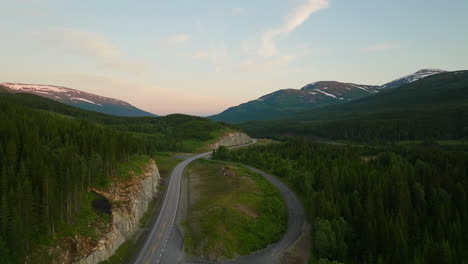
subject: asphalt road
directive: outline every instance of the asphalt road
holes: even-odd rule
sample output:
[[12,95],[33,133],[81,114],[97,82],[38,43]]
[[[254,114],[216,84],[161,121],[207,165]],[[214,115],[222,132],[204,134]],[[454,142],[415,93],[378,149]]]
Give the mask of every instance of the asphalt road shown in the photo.
[[[179,163],[172,172],[162,207],[157,220],[140,251],[136,259],[135,264],[157,264],[161,263],[165,264],[186,263],[211,263],[202,261],[186,261],[183,250],[183,238],[176,221],[179,204],[183,171],[188,164],[197,159],[209,156],[212,152],[209,152],[193,156]],[[287,204],[289,217],[288,230],[280,241],[272,245],[249,256],[242,257],[224,263],[263,263],[267,264],[279,263],[279,259],[282,253],[296,242],[301,235],[302,229],[305,222],[305,218],[304,211],[300,202],[292,191],[283,183],[267,173],[251,167],[244,166],[262,175],[279,189]],[[256,144],[255,140],[249,144]]]

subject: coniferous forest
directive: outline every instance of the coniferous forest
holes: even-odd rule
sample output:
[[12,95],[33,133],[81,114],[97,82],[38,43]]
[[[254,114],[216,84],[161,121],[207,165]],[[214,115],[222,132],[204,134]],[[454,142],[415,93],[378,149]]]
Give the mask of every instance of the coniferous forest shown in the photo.
[[59,228],[73,223],[81,212],[83,199],[89,186],[104,185],[115,172],[117,163],[126,161],[134,154],[151,154],[154,150],[142,141],[125,132],[117,131],[95,125],[85,120],[80,121],[30,109],[18,105],[1,102],[0,107],[0,218],[0,263],[7,263],[30,253],[34,243],[45,236],[54,234]]
[[214,158],[245,163],[267,170],[287,182],[302,199],[312,227],[312,249],[313,259],[319,263],[435,263],[468,263],[468,219],[467,190],[468,154],[466,146],[442,147],[432,143],[427,143],[415,146],[387,146],[383,147],[341,146],[315,143],[304,139],[292,139],[285,143],[250,147],[246,149],[231,151],[221,148],[214,152]]

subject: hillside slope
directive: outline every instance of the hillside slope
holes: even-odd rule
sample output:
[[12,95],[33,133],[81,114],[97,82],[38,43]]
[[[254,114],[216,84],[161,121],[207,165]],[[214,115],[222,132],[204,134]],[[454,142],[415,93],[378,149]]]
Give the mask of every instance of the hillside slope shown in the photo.
[[64,87],[48,85],[25,84],[15,83],[0,83],[1,86],[8,88],[10,92],[17,93],[28,93],[37,95],[69,105],[88,110],[119,116],[157,116],[155,115],[137,108],[126,102],[116,99],[101,96]]
[[331,105],[353,100],[380,92],[378,86],[362,85],[358,85],[350,83],[344,83],[332,81],[323,81],[309,84],[300,89],[285,89],[277,91],[261,97],[255,100],[230,108],[219,114],[209,117],[212,120],[229,122],[234,123],[244,122],[254,120],[268,120],[277,119],[295,113],[327,105]]
[[442,73],[447,71],[434,69],[423,69],[414,73],[380,86],[372,85],[365,85],[332,81],[322,81],[309,84],[300,89],[287,89],[279,90],[254,100],[228,109],[219,114],[208,117],[213,120],[234,123],[246,122],[256,120],[271,120],[280,119],[292,114],[330,105],[340,104],[355,100],[376,94],[383,90],[396,88],[430,76]]
[[424,78],[427,77],[441,73],[447,72],[448,71],[437,69],[423,69],[414,73],[400,78],[392,81],[383,85],[382,84],[382,88],[387,89],[396,88],[413,82]]
[[124,131],[135,133],[138,137],[143,138],[148,142],[147,148],[154,148],[158,151],[172,151],[191,152],[196,151],[211,144],[217,139],[223,136],[224,133],[238,130],[233,125],[226,124],[215,122],[205,118],[180,114],[175,114],[162,117],[127,117],[115,116],[82,109],[64,104],[42,97],[31,94],[21,93],[12,94],[0,93],[0,104],[4,102],[12,103],[32,108],[54,113],[58,115],[70,117],[74,119],[84,120],[111,128]]
[[386,90],[378,94],[339,105],[325,107],[300,113],[277,121],[255,122],[246,123],[241,125],[245,130],[255,136],[301,135],[308,136],[315,136],[334,139],[379,140],[394,140],[430,138],[451,139],[464,137],[468,132],[468,71],[460,71],[437,74],[394,89]]

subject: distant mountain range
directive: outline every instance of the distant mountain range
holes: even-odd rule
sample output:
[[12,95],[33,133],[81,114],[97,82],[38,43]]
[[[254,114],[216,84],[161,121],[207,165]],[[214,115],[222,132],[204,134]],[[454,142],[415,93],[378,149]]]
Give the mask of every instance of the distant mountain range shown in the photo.
[[297,135],[332,139],[361,140],[409,140],[432,139],[451,139],[468,138],[468,71],[455,71],[442,73],[406,83],[405,85],[391,89],[387,88],[374,95],[336,105],[331,105],[292,114],[286,117],[276,120],[253,121],[240,124],[242,128],[252,136],[257,137],[272,137]]
[[119,116],[156,116],[156,115],[137,108],[126,102],[116,99],[101,96],[77,90],[64,87],[49,85],[28,84],[16,83],[0,83],[0,92],[19,93],[29,93],[44,97],[69,105],[88,110]]
[[322,81],[309,84],[300,89],[286,89],[273,92],[258,99],[228,109],[219,114],[209,117],[214,120],[234,123],[238,123],[256,120],[270,120],[282,118],[291,114],[309,110],[328,105],[338,104],[366,97],[378,93],[383,89],[392,89],[418,80],[432,75],[444,72],[444,70],[428,69],[424,69],[417,72],[390,82],[381,86],[356,84],[333,81]]

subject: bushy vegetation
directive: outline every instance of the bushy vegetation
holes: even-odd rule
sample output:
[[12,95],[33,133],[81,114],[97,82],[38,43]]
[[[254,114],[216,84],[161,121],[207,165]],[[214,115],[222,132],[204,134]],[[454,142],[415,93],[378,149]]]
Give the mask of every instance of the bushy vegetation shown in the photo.
[[223,150],[215,153],[216,158],[247,163],[269,171],[288,183],[301,197],[313,226],[312,231],[314,263],[383,263],[465,263],[468,259],[467,249],[468,245],[468,193],[468,149],[464,146],[441,147],[431,143],[409,146],[367,147],[335,146],[316,143],[301,139],[295,139],[282,144],[273,144],[232,151]]

